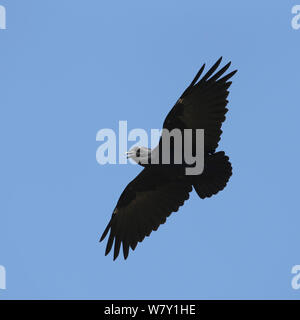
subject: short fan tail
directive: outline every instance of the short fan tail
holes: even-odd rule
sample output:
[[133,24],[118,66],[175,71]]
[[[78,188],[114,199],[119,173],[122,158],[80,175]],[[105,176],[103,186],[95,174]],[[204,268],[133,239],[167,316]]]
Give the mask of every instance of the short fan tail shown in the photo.
[[224,189],[229,179],[232,174],[232,167],[228,155],[227,157],[223,151],[206,156],[205,160],[205,164],[203,173],[195,178],[193,186],[199,197],[203,199],[211,196],[215,194]]

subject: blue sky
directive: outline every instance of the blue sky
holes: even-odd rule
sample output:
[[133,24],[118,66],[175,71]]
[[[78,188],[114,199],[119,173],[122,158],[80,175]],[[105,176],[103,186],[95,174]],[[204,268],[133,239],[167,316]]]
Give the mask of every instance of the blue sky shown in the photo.
[[[0,290],[0,299],[287,299],[300,299],[300,292],[291,288],[292,266],[300,264],[299,167],[299,71],[300,31],[291,28],[291,9],[295,1],[159,1],[76,1],[0,0],[7,10],[7,30],[0,30],[0,103],[1,107],[0,126],[1,155],[0,160],[0,264],[7,269],[7,290]],[[94,157],[99,144],[95,139],[97,131],[103,128],[118,129],[118,120],[128,120],[128,128],[160,128],[167,113],[203,63],[210,65],[221,56],[239,70],[233,80],[228,113],[220,146],[230,156],[234,173],[226,189],[210,199],[200,200],[193,192],[189,201],[162,226],[141,244],[126,261],[103,256],[105,247],[98,240],[123,189],[140,171],[140,167],[129,165],[100,166]]]

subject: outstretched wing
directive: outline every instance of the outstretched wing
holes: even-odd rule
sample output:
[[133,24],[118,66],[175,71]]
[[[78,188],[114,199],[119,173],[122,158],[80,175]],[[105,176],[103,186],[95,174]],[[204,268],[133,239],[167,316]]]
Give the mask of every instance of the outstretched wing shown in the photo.
[[189,192],[193,191],[191,184],[181,178],[162,175],[158,173],[155,169],[145,168],[134,180],[129,183],[121,195],[110,221],[105,230],[100,240],[102,241],[110,231],[106,249],[105,256],[109,253],[114,243],[114,261],[119,253],[121,243],[122,242],[124,258],[126,259],[128,255],[130,246],[134,250],[138,242],[142,242],[145,236],[149,236],[153,229],[155,232],[161,224],[165,223],[166,219],[172,212],[176,212],[189,197]]
[[199,79],[205,68],[205,63],[201,68],[188,88],[186,89],[167,116],[162,127],[169,130],[176,128],[183,129],[204,129],[204,147],[206,153],[213,153],[216,149],[222,133],[221,126],[225,119],[225,115],[228,110],[226,106],[228,102],[227,98],[229,93],[228,90],[232,82],[228,81],[237,71],[236,70],[226,75],[224,75],[231,63],[231,61],[217,72],[215,73],[221,62],[222,56],[200,80]]

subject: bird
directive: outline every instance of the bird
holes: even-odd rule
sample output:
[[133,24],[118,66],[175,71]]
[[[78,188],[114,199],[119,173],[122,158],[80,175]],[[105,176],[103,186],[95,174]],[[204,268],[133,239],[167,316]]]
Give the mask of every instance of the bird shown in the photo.
[[[174,143],[169,145],[171,157],[170,164],[161,164],[162,138],[162,133],[158,146],[152,150],[148,148],[136,146],[127,152],[127,158],[131,158],[143,167],[142,171],[126,186],[119,199],[108,223],[101,237],[100,242],[104,240],[109,233],[105,254],[108,255],[114,245],[113,260],[117,259],[122,244],[124,260],[128,257],[130,249],[134,251],[138,243],[143,241],[145,237],[150,235],[152,231],[156,231],[160,225],[165,223],[168,217],[179,209],[189,197],[193,188],[201,199],[209,198],[225,188],[232,174],[232,165],[224,151],[217,151],[222,132],[221,127],[226,117],[229,91],[228,90],[232,83],[231,78],[238,70],[225,74],[231,65],[231,61],[218,70],[222,60],[221,56],[202,77],[205,67],[204,63],[190,84],[182,94],[165,118],[163,125],[163,130],[179,129],[181,133],[185,129],[197,130],[195,129],[204,129],[204,166],[201,174],[193,175],[186,175],[184,169],[189,166],[184,160],[181,164],[174,164]],[[155,154],[160,154],[159,163],[154,164],[150,163]],[[196,149],[194,140],[191,148]]]

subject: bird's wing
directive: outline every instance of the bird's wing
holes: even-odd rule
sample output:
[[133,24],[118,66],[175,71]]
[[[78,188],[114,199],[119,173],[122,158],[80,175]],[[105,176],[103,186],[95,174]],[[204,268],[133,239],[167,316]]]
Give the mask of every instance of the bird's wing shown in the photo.
[[176,212],[183,203],[189,198],[189,194],[192,190],[192,185],[183,179],[176,177],[176,178],[159,174],[155,169],[145,168],[136,178],[129,183],[121,195],[111,219],[104,232],[100,240],[102,241],[110,231],[105,254],[108,255],[114,243],[114,259],[116,259],[119,253],[121,242],[123,247],[124,258],[126,259],[128,255],[130,246],[134,250],[138,242],[142,242],[145,236],[149,236],[153,229],[155,232],[161,224],[165,223],[166,219],[172,212]]
[[204,129],[204,136],[205,152],[214,152],[217,147],[222,133],[221,126],[225,119],[225,115],[228,110],[226,106],[228,102],[227,98],[229,93],[228,90],[232,82],[228,81],[237,71],[237,70],[224,75],[231,63],[231,61],[217,72],[215,73],[221,62],[222,56],[200,80],[199,79],[203,72],[206,65],[203,65],[190,85],[184,92],[169,113],[164,121],[163,128],[170,130],[175,128],[184,129]]

